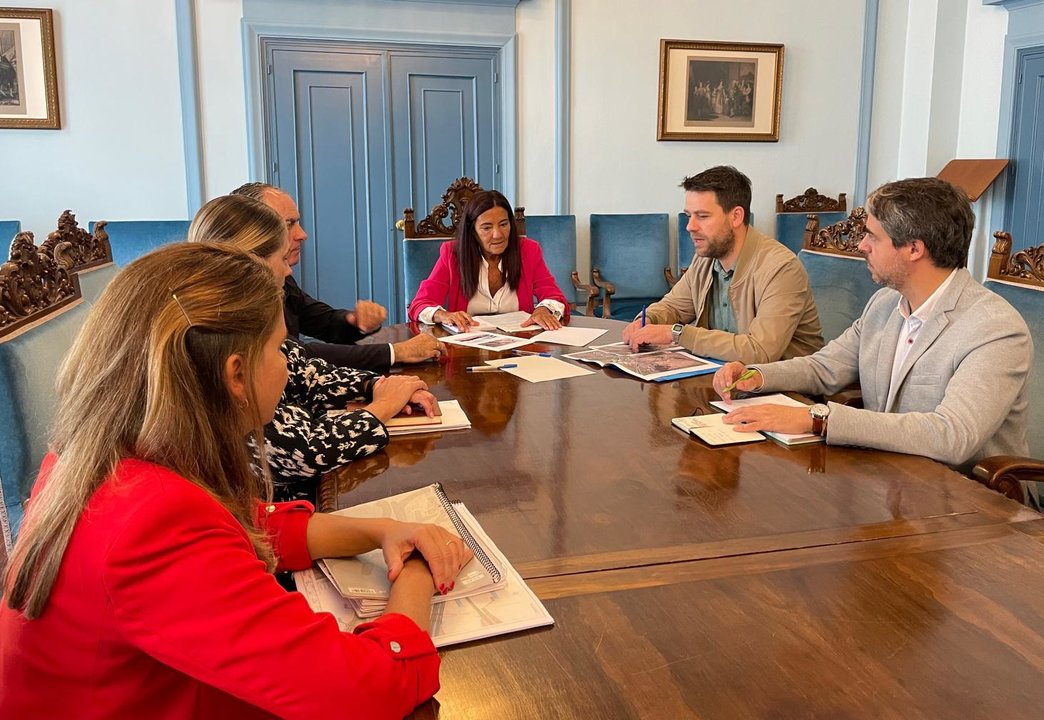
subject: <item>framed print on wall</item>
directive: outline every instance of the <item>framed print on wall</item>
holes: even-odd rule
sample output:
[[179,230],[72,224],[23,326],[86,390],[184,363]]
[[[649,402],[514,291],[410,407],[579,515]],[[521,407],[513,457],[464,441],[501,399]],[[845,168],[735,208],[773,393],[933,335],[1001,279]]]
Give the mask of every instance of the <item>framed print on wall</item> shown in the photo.
[[657,140],[724,141],[779,141],[779,136],[784,48],[783,44],[762,44],[672,40],[661,39]]
[[60,123],[52,10],[0,7],[0,128],[59,129]]

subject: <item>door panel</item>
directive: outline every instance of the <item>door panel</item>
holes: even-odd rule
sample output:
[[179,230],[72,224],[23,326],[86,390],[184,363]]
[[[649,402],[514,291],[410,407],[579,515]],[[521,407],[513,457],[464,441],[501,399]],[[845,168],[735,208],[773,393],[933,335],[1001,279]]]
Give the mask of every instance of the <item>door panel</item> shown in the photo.
[[1009,215],[1007,225],[1012,235],[1014,249],[1022,248],[1039,243],[1043,231],[1042,220],[1044,216],[1044,52],[1037,51],[1021,55],[1018,71],[1022,76],[1017,89],[1015,112],[1015,125],[1012,145],[1014,182],[1010,182],[1008,203]]
[[277,51],[273,53],[278,168],[275,183],[296,197],[304,226],[312,238],[302,248],[302,260],[294,271],[305,291],[336,307],[353,307],[359,296],[387,304],[395,287],[387,250],[390,212],[387,205],[383,102],[383,72],[380,54],[324,50],[320,51]]

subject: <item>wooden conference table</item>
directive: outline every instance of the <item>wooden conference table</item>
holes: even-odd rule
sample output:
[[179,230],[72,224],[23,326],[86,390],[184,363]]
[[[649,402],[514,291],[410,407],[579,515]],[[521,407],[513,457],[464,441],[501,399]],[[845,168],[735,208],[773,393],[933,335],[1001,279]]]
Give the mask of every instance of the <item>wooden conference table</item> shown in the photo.
[[[712,408],[710,376],[663,384],[643,383],[620,372],[600,369],[593,375],[534,385],[505,373],[467,374],[463,368],[502,354],[451,346],[449,360],[407,368],[427,381],[439,399],[457,399],[473,423],[471,431],[393,438],[385,452],[326,476],[319,501],[327,511],[440,481],[452,499],[462,500],[555,616],[555,627],[445,649],[438,701],[418,708],[415,717],[474,718],[1040,717],[1044,709],[1044,518],[927,458],[821,444],[788,448],[771,441],[712,449],[672,428],[670,418]],[[576,316],[571,324],[609,328],[595,344],[617,341],[624,323]],[[373,341],[403,340],[413,330],[399,325],[374,336]],[[528,348],[560,354],[574,349],[539,344]]]

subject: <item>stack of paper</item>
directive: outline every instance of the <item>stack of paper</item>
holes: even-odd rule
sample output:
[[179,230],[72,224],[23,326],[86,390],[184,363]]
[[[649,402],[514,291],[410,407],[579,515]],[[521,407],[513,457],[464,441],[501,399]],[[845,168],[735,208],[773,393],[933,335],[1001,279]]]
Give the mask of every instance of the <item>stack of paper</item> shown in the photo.
[[439,408],[442,416],[437,416],[440,421],[433,422],[425,416],[425,420],[430,422],[423,421],[416,423],[396,423],[394,419],[386,425],[389,435],[395,436],[437,432],[471,428],[471,423],[467,416],[456,400],[439,401]]
[[[551,624],[553,619],[503,555],[463,505],[446,501],[440,485],[424,488],[337,513],[360,517],[389,517],[416,522],[449,522],[465,541],[481,552],[457,576],[455,589],[450,594],[433,598],[430,631],[434,644],[439,647]],[[298,589],[316,612],[328,612],[334,615],[343,631],[350,631],[374,612],[372,608],[380,603],[373,598],[345,598],[320,570],[312,568],[294,574]],[[377,550],[378,560],[371,565],[370,584],[387,583],[383,559]],[[360,583],[358,576],[344,582]],[[476,563],[482,568],[480,573],[471,566]],[[487,572],[495,570],[495,580]],[[469,588],[462,591],[462,584]]]
[[494,351],[505,351],[531,344],[532,339],[514,337],[493,332],[477,331],[440,338],[443,342],[456,345]]
[[602,349],[594,349],[563,355],[567,358],[596,364],[602,367],[609,366],[625,372],[645,381],[661,382],[712,373],[721,367],[720,363],[698,357],[687,352],[665,350],[634,353],[628,347],[602,346]]
[[556,358],[537,355],[526,355],[517,357],[486,361],[487,365],[498,367],[505,366],[502,371],[516,376],[530,382],[542,382],[594,374],[594,372],[560,360]]

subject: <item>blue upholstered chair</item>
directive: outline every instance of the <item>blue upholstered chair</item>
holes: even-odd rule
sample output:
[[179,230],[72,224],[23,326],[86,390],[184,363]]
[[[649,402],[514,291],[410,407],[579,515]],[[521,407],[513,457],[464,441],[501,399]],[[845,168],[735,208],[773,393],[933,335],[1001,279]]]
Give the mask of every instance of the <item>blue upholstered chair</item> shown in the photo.
[[872,280],[863,255],[856,249],[865,232],[865,210],[856,207],[850,218],[819,230],[817,214],[809,214],[803,249],[797,254],[807,272],[822,326],[824,339],[828,342],[841,334],[860,316],[870,298],[880,288]]
[[422,239],[418,238],[403,240],[404,307],[408,307],[420,285],[430,274],[440,254],[440,248],[443,243],[453,241],[441,238]]
[[34,246],[31,233],[21,233],[12,245],[11,262],[14,267],[4,278],[5,282],[17,284],[32,283],[51,299],[51,305],[28,308],[14,304],[7,296],[0,297],[0,395],[4,400],[0,404],[0,517],[3,523],[5,548],[9,551],[23,520],[23,504],[28,497],[47,447],[49,429],[55,410],[54,383],[58,368],[84,321],[89,306],[81,300],[76,274],[69,274],[49,254]]
[[580,282],[576,267],[576,219],[574,215],[532,215],[524,217],[524,227],[519,231],[540,244],[544,258],[556,281],[572,307],[577,307],[578,290],[582,295],[581,302],[590,307],[587,314],[590,314],[598,297],[597,288]]
[[[190,220],[128,220],[126,221],[109,221],[106,225],[114,261],[118,266],[123,267],[133,260],[162,245],[186,240]],[[97,222],[90,222],[89,229],[92,233]]]
[[1029,449],[1031,457],[1021,458],[1004,456],[984,459],[977,464],[972,473],[974,477],[990,487],[1014,499],[1024,502],[1040,510],[1044,501],[1044,419],[1044,281],[1037,258],[1044,257],[1044,245],[1011,253],[1011,235],[999,230],[993,234],[997,241],[992,252],[985,286],[1000,295],[1021,313],[1029,328],[1035,350],[1034,361],[1028,380],[1029,414]]
[[17,220],[0,220],[0,246],[6,248],[10,242],[21,230],[21,222]]
[[847,216],[847,202],[845,193],[841,193],[836,200],[821,194],[814,188],[808,188],[803,194],[785,201],[782,194],[776,195],[776,221],[775,236],[778,241],[786,246],[796,254],[802,249],[808,214],[814,213],[819,216],[820,228],[845,220]]
[[669,288],[662,271],[669,264],[669,240],[668,227],[669,217],[667,213],[645,214],[591,214],[590,219],[590,237],[593,284],[605,293],[600,315],[607,318],[615,316],[620,319],[630,320],[638,314],[643,306],[660,300]]

